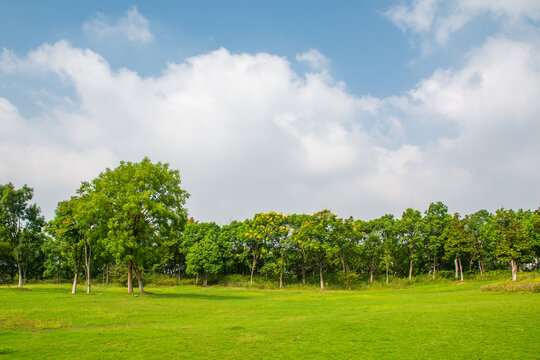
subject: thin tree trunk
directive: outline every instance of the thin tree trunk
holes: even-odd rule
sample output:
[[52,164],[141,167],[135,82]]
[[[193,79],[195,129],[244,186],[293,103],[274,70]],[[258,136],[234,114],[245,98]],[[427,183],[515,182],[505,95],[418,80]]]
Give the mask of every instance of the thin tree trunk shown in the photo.
[[389,282],[389,269],[387,265],[386,267],[386,284],[390,283]]
[[459,258],[459,267],[460,271],[461,281],[463,281],[463,272],[461,258]]
[[132,273],[132,269],[133,265],[132,260],[128,260],[128,272],[127,281],[128,289],[128,293],[133,293],[133,288]]
[[342,255],[341,260],[343,273],[346,274],[346,269],[344,257]]
[[436,273],[436,258],[434,255],[433,268],[433,279],[435,279]]
[[179,261],[178,274],[178,281],[181,281],[182,279],[181,271],[183,264],[183,258],[180,253],[179,257]]
[[455,268],[455,279],[459,278],[458,277],[458,261],[456,256],[454,260]]
[[413,266],[413,259],[411,256],[410,263],[409,276],[409,280],[412,280]]
[[18,259],[17,263],[18,271],[18,287],[21,288],[23,287],[23,278],[21,262]]
[[207,285],[207,274],[208,273],[204,272],[203,279],[203,286],[206,287]]
[[88,246],[88,245],[85,240],[84,248],[85,252],[85,268],[86,276],[87,290],[87,294],[90,294],[91,290],[91,276],[90,272],[91,254],[91,246]]
[[373,283],[373,268],[374,267],[370,266],[370,282]]
[[323,290],[324,290],[324,286],[323,271],[323,266],[322,261],[319,261],[318,263],[319,267],[320,283],[320,289]]
[[253,283],[253,279],[255,267],[257,262],[257,259],[254,257],[253,256],[253,261],[252,266],[250,270],[251,270],[250,278],[250,282],[251,284]]
[[145,294],[144,289],[142,278],[142,274],[140,270],[134,264],[134,269],[135,273],[138,283],[139,290],[141,294]]
[[109,274],[110,268],[108,263],[106,266],[106,285],[108,288],[109,284]]
[[517,274],[518,270],[517,261],[514,259],[511,260],[512,274],[512,278],[514,281],[517,280]]
[[484,271],[483,265],[481,261],[479,259],[478,261],[480,274],[483,275]]
[[281,255],[280,272],[279,287],[282,288],[283,286],[283,262],[284,260],[283,251],[281,251]]
[[197,272],[196,277],[195,283],[198,284],[199,279],[199,275]]
[[304,286],[306,283],[306,273],[305,260],[303,252],[301,252],[301,256],[302,262],[301,266],[302,276],[302,280]]
[[76,292],[77,283],[78,277],[79,267],[77,263],[76,266],[74,274],[72,289],[72,294],[75,294]]

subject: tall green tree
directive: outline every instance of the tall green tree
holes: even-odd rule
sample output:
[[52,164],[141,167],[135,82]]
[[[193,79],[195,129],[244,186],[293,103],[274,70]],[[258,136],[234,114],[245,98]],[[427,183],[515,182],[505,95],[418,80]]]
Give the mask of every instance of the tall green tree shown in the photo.
[[497,210],[493,219],[495,234],[496,247],[495,254],[499,259],[509,262],[512,270],[512,276],[513,280],[517,280],[518,263],[530,259],[532,254],[533,247],[533,243],[522,223],[520,214],[512,210],[501,209]]
[[119,262],[127,264],[128,292],[133,292],[132,274],[134,271],[138,281],[140,291],[144,293],[142,273],[160,261],[166,240],[177,235],[187,220],[187,211],[184,206],[189,194],[180,187],[181,181],[179,171],[171,169],[167,163],[153,163],[145,157],[140,163],[122,162],[114,170],[106,169],[83,190],[89,198],[86,202],[88,216],[92,218],[98,229],[106,228],[106,237],[101,238],[105,249]]
[[[50,244],[49,249],[52,252],[60,250],[61,258],[65,258],[65,265],[73,271],[72,295],[76,293],[79,272],[83,261],[85,244],[84,239],[86,231],[76,219],[76,214],[79,208],[77,203],[80,201],[79,197],[74,196],[69,200],[59,202],[55,211],[55,216],[47,225],[46,231],[54,238],[54,244]],[[89,286],[86,291],[89,292]]]
[[423,220],[425,238],[427,247],[429,250],[432,261],[432,274],[434,279],[436,274],[438,265],[438,260],[444,255],[440,253],[444,248],[444,234],[446,229],[449,225],[450,221],[453,218],[448,213],[448,207],[440,201],[435,203],[431,203],[425,213],[424,222]]
[[17,190],[11,182],[5,185],[0,185],[0,239],[7,244],[17,266],[18,276],[18,287],[23,287],[23,267],[29,263],[35,255],[41,249],[41,245],[44,239],[42,232],[45,221],[37,204],[28,204],[33,197],[33,189],[25,185]]
[[314,260],[318,268],[319,272],[320,288],[324,290],[324,268],[331,253],[333,239],[336,235],[335,231],[337,218],[330,210],[322,210],[307,218],[302,225],[298,235],[302,242],[304,242],[306,251],[309,257]]
[[203,286],[207,286],[208,275],[212,274],[216,274],[222,269],[223,263],[218,244],[216,242],[218,234],[206,233],[203,239],[194,243],[190,248],[186,258],[186,271],[188,274],[197,275],[201,274],[203,277]]
[[470,239],[470,234],[466,228],[467,219],[461,219],[459,214],[455,212],[446,232],[446,238],[445,249],[447,258],[454,258],[457,265],[456,272],[458,268],[461,275],[461,281],[463,281],[463,272],[462,261],[463,257],[471,253],[472,251]]
[[492,251],[490,244],[489,224],[492,216],[487,210],[480,210],[472,214],[466,216],[466,222],[465,226],[470,235],[472,260],[477,262],[480,273],[481,274],[485,273],[485,261],[489,258]]
[[422,242],[422,230],[423,226],[422,221],[422,216],[419,210],[415,210],[410,207],[403,212],[401,219],[396,222],[396,228],[402,243],[406,248],[408,253],[409,267],[409,279],[412,279],[414,261],[418,258],[418,252]]

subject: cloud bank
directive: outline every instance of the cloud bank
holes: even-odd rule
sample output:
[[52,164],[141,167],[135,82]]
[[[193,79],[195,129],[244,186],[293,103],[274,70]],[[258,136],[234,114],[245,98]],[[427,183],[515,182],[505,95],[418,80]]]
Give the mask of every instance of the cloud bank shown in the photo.
[[184,186],[192,195],[187,207],[196,219],[223,222],[250,217],[256,212],[271,210],[308,213],[330,207],[340,215],[368,219],[390,212],[400,214],[407,206],[425,210],[431,201],[445,201],[451,210],[467,213],[482,208],[515,207],[537,208],[540,197],[539,134],[540,128],[540,52],[538,43],[497,35],[470,52],[460,68],[439,69],[404,94],[383,98],[350,94],[344,83],[334,81],[325,69],[329,61],[316,49],[298,56],[296,60],[311,62],[312,71],[302,74],[296,73],[287,59],[271,54],[234,54],[223,48],[168,65],[163,73],[155,77],[143,77],[127,68],[113,69],[101,55],[91,50],[78,48],[65,41],[44,45],[21,57],[5,49],[0,56],[0,71],[9,74],[53,74],[57,81],[74,90],[72,95],[58,94],[61,101],[45,104],[39,116],[24,117],[10,99],[0,98],[0,182],[26,183],[36,188],[36,199],[50,218],[57,202],[69,197],[83,180],[90,180],[106,167],[115,167],[120,160],[138,161],[147,154],[153,161],[165,161],[181,171]]

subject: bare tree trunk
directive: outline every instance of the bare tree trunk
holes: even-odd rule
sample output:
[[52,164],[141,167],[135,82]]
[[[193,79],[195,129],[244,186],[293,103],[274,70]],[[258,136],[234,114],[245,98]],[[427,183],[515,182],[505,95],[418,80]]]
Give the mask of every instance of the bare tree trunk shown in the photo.
[[370,282],[373,283],[373,266],[370,266]]
[[433,266],[433,279],[435,279],[436,273],[436,257],[434,257]]
[[481,261],[482,260],[478,260],[480,274],[483,275],[484,271],[483,265]]
[[141,294],[145,294],[144,289],[142,278],[142,274],[140,270],[134,265],[133,268],[134,266],[135,273],[138,283],[139,290]]
[[85,266],[86,278],[87,290],[87,294],[90,294],[91,290],[91,276],[90,272],[91,254],[91,246],[88,246],[88,245],[85,240],[84,248],[85,252]]
[[78,264],[77,264],[75,269],[73,281],[72,290],[72,294],[75,294],[76,292],[77,283],[78,277],[79,268]]
[[459,267],[460,271],[461,281],[463,281],[463,272],[461,258],[459,258]]
[[208,273],[204,272],[203,277],[203,286],[206,287],[207,285],[207,274]]
[[518,268],[517,261],[514,259],[511,260],[512,274],[512,278],[514,281],[517,280],[517,276]]
[[180,281],[182,280],[181,270],[183,265],[183,258],[180,254],[179,259],[178,276],[177,278],[179,282]]
[[390,283],[389,282],[389,270],[387,265],[386,267],[386,284]]
[[283,260],[284,262],[283,249],[281,252],[280,275],[279,284],[280,289],[281,288],[283,287]]
[[306,283],[306,275],[305,260],[303,252],[301,252],[301,256],[302,262],[301,266],[302,276],[302,280],[304,286]]
[[253,257],[253,262],[250,270],[251,270],[250,278],[250,282],[252,285],[253,281],[254,272],[257,261],[256,257]]
[[413,259],[411,256],[410,263],[409,276],[409,280],[412,280],[413,264]]
[[197,272],[195,282],[197,285],[199,280],[199,275]]
[[323,290],[324,290],[323,270],[323,266],[322,261],[319,261],[318,263],[319,267],[320,283],[320,289]]
[[110,268],[108,263],[106,266],[106,286],[109,286],[109,274]]
[[128,260],[128,272],[127,281],[128,289],[128,293],[133,293],[133,288],[132,273],[132,269],[133,265],[132,260]]
[[23,278],[21,262],[18,260],[17,259],[18,275],[18,287],[21,288],[23,287]]
[[455,268],[455,279],[459,278],[458,277],[458,261],[456,256],[454,260]]
[[346,274],[346,269],[344,257],[342,255],[341,260],[343,273]]

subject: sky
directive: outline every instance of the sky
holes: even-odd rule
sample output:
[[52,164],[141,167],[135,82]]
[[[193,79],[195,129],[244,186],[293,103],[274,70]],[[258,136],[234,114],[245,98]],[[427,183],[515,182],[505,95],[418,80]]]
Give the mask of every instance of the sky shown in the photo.
[[431,202],[443,201],[451,211],[466,214],[482,209],[514,208],[536,209],[540,204],[540,6],[538,0],[288,1],[162,1],[158,2],[110,1],[74,2],[65,0],[32,2],[0,0],[0,183],[27,184],[35,189],[34,199],[49,220],[58,202],[73,196],[82,181],[93,180],[103,169],[116,167],[121,160],[137,162],[147,155],[153,161],[167,162],[181,173],[182,185],[191,195],[186,205],[191,216],[199,220],[223,223],[252,217],[257,212],[311,213],[327,208],[342,216],[368,220],[389,213],[399,216],[408,207],[425,211]]

